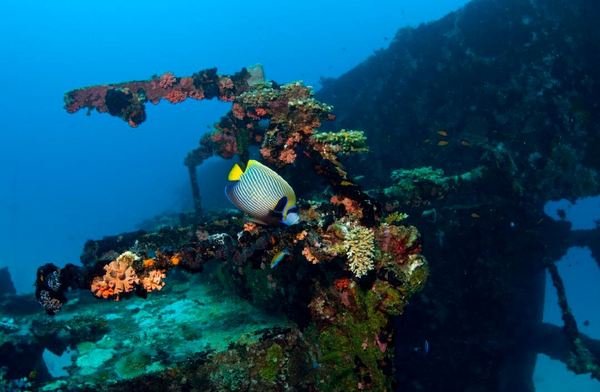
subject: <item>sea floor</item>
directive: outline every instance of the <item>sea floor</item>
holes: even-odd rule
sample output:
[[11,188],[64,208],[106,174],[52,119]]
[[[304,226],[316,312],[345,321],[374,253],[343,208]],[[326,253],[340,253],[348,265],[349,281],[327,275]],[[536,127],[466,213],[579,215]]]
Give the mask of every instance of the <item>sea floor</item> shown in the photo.
[[[144,374],[164,370],[175,364],[208,352],[218,352],[226,350],[233,343],[251,343],[257,340],[261,330],[290,326],[285,318],[266,314],[234,294],[224,291],[220,285],[207,282],[205,273],[194,275],[179,273],[175,276],[168,277],[163,291],[150,293],[146,299],[134,297],[117,301],[94,299],[91,293],[81,293],[54,318],[69,328],[69,323],[79,317],[96,318],[99,323],[107,327],[107,332],[96,341],[81,341],[61,356],[44,355],[51,371],[69,374],[46,384],[43,390],[59,390],[67,385],[94,388],[104,386],[108,383],[132,378]],[[57,368],[58,363],[63,369]]]

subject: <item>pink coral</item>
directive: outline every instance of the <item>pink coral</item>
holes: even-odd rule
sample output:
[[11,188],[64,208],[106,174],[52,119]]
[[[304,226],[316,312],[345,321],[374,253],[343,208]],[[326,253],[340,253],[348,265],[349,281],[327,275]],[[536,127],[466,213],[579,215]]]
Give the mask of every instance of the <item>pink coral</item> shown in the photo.
[[245,111],[242,106],[237,103],[234,103],[232,107],[232,113],[234,117],[240,120],[243,120],[245,116]]
[[362,217],[362,211],[357,201],[351,199],[347,197],[335,195],[331,197],[330,202],[335,205],[343,205],[347,213],[358,217]]
[[170,102],[175,104],[184,101],[187,97],[187,95],[183,92],[179,90],[171,90],[166,94],[164,98],[168,100]]
[[294,162],[297,157],[296,152],[292,149],[284,149],[279,155],[279,160],[285,163],[290,164]]
[[159,86],[164,89],[168,89],[174,85],[176,81],[176,78],[173,73],[167,72],[160,76],[159,81]]

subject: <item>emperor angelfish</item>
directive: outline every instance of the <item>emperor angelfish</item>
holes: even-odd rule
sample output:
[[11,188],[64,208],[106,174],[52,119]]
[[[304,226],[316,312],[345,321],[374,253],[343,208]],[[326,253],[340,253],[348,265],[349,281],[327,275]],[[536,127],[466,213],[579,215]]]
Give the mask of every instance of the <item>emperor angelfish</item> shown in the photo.
[[286,225],[292,225],[298,222],[299,218],[295,193],[289,184],[273,170],[255,160],[249,160],[245,172],[241,169],[239,165],[235,164],[229,173],[228,178],[230,182],[225,188],[225,192],[229,200],[239,209],[250,216],[252,220],[260,224],[271,225],[282,223]]

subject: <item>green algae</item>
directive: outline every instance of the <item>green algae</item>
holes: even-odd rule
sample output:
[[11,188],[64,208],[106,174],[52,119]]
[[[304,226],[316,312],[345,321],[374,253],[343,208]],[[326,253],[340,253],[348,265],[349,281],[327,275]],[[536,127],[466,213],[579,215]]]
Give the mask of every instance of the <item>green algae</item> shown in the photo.
[[152,359],[150,355],[141,351],[133,351],[133,352],[118,359],[115,364],[115,370],[117,374],[121,378],[132,378],[141,375],[145,373],[147,367],[152,364]]
[[342,155],[348,155],[356,153],[364,153],[370,151],[367,143],[367,139],[363,131],[349,130],[343,129],[337,132],[318,132],[313,135],[313,139],[320,143],[328,144],[334,148],[336,152]]
[[[389,353],[381,349],[376,342],[376,336],[384,330],[388,323],[388,317],[379,307],[380,295],[371,290],[365,291],[357,287],[354,296],[358,309],[354,311],[343,310],[337,317],[333,324],[324,328],[318,335],[317,339],[319,350],[322,354],[319,358],[319,387],[324,391],[346,391],[359,389],[359,385],[368,386],[370,390],[391,390],[390,380],[378,365],[388,357]],[[397,306],[402,306],[405,301],[397,295],[398,302]]]
[[275,342],[272,346],[267,349],[264,366],[259,370],[259,375],[265,380],[269,382],[275,382],[281,365],[283,360],[283,348]]

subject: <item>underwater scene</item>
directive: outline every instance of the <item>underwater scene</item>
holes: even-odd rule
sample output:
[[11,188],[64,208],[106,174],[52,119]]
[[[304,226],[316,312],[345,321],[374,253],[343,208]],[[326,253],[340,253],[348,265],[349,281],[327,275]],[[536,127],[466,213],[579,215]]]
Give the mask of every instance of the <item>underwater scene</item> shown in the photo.
[[0,20],[2,92],[0,104],[0,391],[297,391],[600,392],[600,3],[596,0],[425,0],[253,2],[156,1],[99,2],[4,0]]

